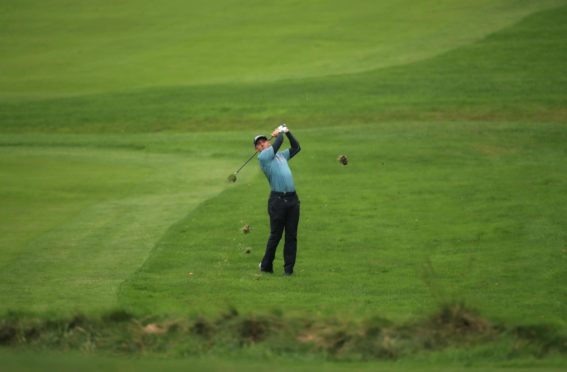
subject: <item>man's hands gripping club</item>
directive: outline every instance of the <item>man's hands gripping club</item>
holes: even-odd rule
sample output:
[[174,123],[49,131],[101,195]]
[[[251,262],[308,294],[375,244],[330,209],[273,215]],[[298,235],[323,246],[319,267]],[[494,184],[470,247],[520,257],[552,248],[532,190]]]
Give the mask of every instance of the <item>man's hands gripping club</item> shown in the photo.
[[286,125],[285,123],[283,124],[282,124],[275,129],[274,130],[272,133],[272,137],[276,137],[281,133],[287,133],[289,130]]

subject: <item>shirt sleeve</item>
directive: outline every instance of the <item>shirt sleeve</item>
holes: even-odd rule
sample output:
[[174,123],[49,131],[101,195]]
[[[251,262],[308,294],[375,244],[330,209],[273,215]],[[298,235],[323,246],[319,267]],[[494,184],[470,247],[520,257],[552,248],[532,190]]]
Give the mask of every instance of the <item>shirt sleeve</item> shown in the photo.
[[301,149],[301,148],[298,142],[289,130],[287,133],[286,133],[291,145],[291,148],[289,154],[289,158],[286,160],[288,160],[295,156]]
[[276,139],[272,145],[272,146],[274,150],[274,154],[276,154],[283,142],[283,134],[281,131],[276,138]]
[[291,157],[290,153],[290,149],[287,149],[279,153],[283,155],[286,160],[289,160]]

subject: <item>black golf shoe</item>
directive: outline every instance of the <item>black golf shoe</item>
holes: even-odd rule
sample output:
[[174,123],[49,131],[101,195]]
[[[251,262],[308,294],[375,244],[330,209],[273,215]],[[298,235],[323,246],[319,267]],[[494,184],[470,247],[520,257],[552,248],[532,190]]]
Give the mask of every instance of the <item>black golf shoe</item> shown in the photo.
[[264,270],[261,265],[261,263],[259,263],[259,268],[260,272],[264,273],[268,273],[273,274],[273,270],[269,271],[268,270]]

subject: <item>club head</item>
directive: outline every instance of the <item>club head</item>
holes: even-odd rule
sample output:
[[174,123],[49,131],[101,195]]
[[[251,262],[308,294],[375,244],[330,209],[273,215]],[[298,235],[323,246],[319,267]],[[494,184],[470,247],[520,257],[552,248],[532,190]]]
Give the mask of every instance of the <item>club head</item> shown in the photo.
[[228,177],[228,182],[235,183],[237,179],[236,174],[230,174]]

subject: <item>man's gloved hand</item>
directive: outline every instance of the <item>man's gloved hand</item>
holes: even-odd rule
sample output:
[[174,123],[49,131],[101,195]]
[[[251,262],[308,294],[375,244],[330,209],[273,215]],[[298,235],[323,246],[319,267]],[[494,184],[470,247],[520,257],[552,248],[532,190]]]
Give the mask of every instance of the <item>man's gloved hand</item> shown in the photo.
[[279,126],[272,132],[272,137],[276,137],[277,136],[281,133],[287,133],[289,130],[286,125],[287,124],[283,124]]

